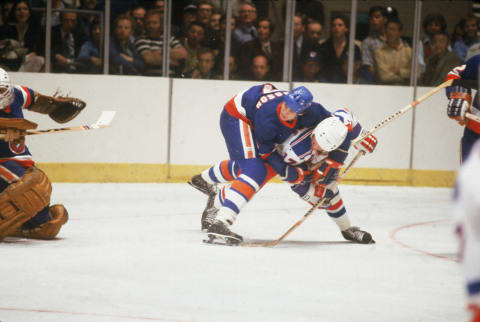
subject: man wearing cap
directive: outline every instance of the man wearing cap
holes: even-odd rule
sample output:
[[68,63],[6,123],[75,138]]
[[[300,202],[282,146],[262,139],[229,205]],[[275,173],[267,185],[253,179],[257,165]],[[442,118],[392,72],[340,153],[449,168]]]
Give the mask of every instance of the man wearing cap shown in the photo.
[[[265,183],[278,174],[282,180],[295,184],[311,179],[311,172],[303,168],[287,164],[279,154],[275,152],[276,146],[282,143],[294,132],[299,128],[314,127],[323,120],[331,116],[331,113],[318,103],[312,102],[313,98],[309,90],[302,86],[294,89],[290,92],[279,90],[271,84],[262,84],[250,88],[238,94],[226,103],[220,118],[220,126],[231,159],[222,161],[212,167],[193,177],[189,183],[196,188],[209,196],[206,208],[202,216],[202,229],[206,229],[210,242],[225,244],[238,244],[243,240],[241,236],[231,231],[230,227],[243,207],[261,188]],[[232,183],[222,187],[217,194],[217,183]]]

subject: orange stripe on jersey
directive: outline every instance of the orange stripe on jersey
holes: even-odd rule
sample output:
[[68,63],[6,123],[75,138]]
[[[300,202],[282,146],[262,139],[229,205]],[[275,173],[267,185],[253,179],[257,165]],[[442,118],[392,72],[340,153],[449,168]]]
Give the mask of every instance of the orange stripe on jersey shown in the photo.
[[234,99],[236,98],[234,97],[228,101],[225,106],[225,110],[232,116],[234,117],[242,120],[251,126],[252,124],[250,120],[249,120],[237,110],[236,105]]
[[231,174],[228,166],[229,162],[230,161],[222,161],[220,165],[220,170],[222,175],[227,181],[231,181],[235,179],[234,178]]
[[255,190],[249,185],[239,180],[235,180],[232,184],[231,188],[232,188],[244,195],[249,201],[255,193]]
[[23,107],[24,108],[29,107],[32,102],[32,98],[30,92],[27,87],[23,86],[21,86],[22,90],[25,92],[26,96],[27,97]]
[[252,139],[250,135],[250,127],[247,123],[243,122],[242,123],[243,131],[244,135],[244,139],[247,150],[247,158],[249,158],[249,159],[254,157],[254,149]]
[[0,166],[0,177],[9,183],[11,183],[18,180],[20,178],[12,172],[6,168],[2,166]]

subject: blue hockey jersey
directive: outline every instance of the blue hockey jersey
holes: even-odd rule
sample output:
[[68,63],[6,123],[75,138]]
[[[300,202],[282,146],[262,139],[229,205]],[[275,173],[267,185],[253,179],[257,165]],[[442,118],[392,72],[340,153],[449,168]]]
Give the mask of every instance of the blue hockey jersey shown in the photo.
[[279,116],[281,104],[284,100],[284,96],[289,92],[280,90],[271,84],[262,84],[250,88],[238,94],[234,97],[226,104],[225,109],[229,114],[242,120],[249,124],[253,129],[256,146],[260,155],[281,177],[285,177],[287,165],[279,154],[275,152],[276,146],[282,143],[293,133],[300,128],[313,127],[324,119],[331,116],[331,113],[320,104],[314,102],[304,113],[291,122],[282,121]]
[[[14,87],[14,98],[13,103],[0,111],[0,117],[5,118],[24,118],[23,109],[30,107],[34,99],[34,91],[28,87],[16,85]],[[10,141],[10,143],[0,139],[0,164],[9,160],[13,160],[25,166],[32,166],[34,162],[28,149],[25,144],[16,144]]]

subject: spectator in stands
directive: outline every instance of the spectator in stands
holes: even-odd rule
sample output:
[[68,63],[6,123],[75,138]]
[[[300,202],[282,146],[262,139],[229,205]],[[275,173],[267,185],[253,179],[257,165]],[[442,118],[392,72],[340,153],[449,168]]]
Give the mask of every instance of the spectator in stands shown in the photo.
[[449,36],[444,32],[440,31],[433,35],[431,43],[432,47],[432,53],[426,63],[426,69],[420,81],[420,84],[426,86],[437,86],[444,82],[448,73],[455,67],[461,65],[461,62],[457,55],[453,52],[449,51]]
[[[320,47],[320,53],[322,61],[322,75],[326,80],[327,82],[338,83],[346,83],[346,79],[342,69],[342,62],[348,51],[349,45],[348,33],[349,29],[349,23],[347,17],[340,15],[333,15],[331,19],[331,35]],[[354,50],[360,55],[360,48],[356,45],[354,45]]]
[[367,83],[375,84],[376,67],[375,62],[374,51],[384,45],[386,38],[385,34],[386,12],[384,6],[375,6],[370,8],[368,18],[369,16],[369,35],[363,40],[361,48],[361,66],[359,72],[361,76],[365,81]]
[[433,40],[433,36],[440,32],[445,34],[447,26],[444,16],[438,13],[433,13],[427,15],[424,20],[423,23],[424,36],[422,40],[424,58],[425,62],[433,53],[433,46],[432,42]]
[[220,76],[215,72],[213,68],[215,64],[215,57],[213,51],[209,48],[202,47],[198,51],[198,66],[187,76],[196,79],[220,79]]
[[[225,42],[226,30],[226,16],[222,15],[220,22],[220,35],[219,39],[218,46],[212,49],[215,55],[215,65],[214,70],[219,74],[223,75],[224,57]],[[231,24],[231,34],[236,27],[236,17],[232,15]],[[233,50],[231,50],[231,56],[234,56]],[[235,77],[239,77],[236,73]],[[237,66],[237,64],[234,65]]]
[[267,57],[263,54],[259,54],[253,58],[252,63],[251,72],[252,72],[250,80],[261,81],[266,81],[271,80],[270,69],[270,64]]
[[408,44],[401,39],[403,26],[400,20],[392,19],[387,22],[386,27],[386,43],[381,47],[375,50],[375,59],[377,67],[377,78],[382,84],[405,85],[409,84],[412,55],[412,51]]
[[145,23],[144,21],[146,13],[146,9],[142,6],[137,6],[132,10],[132,14],[131,14],[134,20],[134,29],[132,35],[134,40],[138,39],[145,34]]
[[297,12],[294,17],[293,24],[294,43],[293,46],[293,79],[297,81],[303,79],[303,70],[304,60],[312,50],[319,51],[319,47],[317,43],[314,42],[304,36],[306,21],[301,13]]
[[190,23],[190,25],[187,32],[187,36],[183,39],[180,40],[187,53],[183,70],[184,74],[190,73],[197,67],[198,63],[198,52],[204,40],[205,36],[205,30],[203,25],[197,22]]
[[319,82],[324,80],[320,77],[321,63],[321,59],[319,54],[317,51],[311,50],[303,60],[304,61],[303,66],[303,78],[299,81],[306,82]]
[[258,37],[243,44],[240,48],[237,59],[239,70],[245,74],[242,75],[246,80],[249,76],[249,72],[251,69],[251,65],[254,57],[260,54],[266,56],[271,63],[271,72],[272,80],[280,80],[282,71],[283,61],[283,43],[271,41],[271,35],[273,34],[274,28],[273,22],[269,18],[263,17],[259,17],[257,25]]
[[164,1],[162,0],[158,0],[154,1],[153,9],[156,10],[163,16],[164,12]]
[[109,74],[128,75],[133,75],[141,73],[144,67],[144,64],[137,51],[131,37],[135,23],[132,16],[124,15],[120,15],[115,19],[113,36],[110,39],[109,62],[110,63],[109,70]]
[[218,49],[220,41],[219,37],[220,35],[213,30],[210,26],[210,19],[212,15],[214,8],[212,2],[209,0],[200,0],[197,4],[197,9],[196,22],[200,23],[204,28],[205,37],[202,45],[209,48],[214,49]]
[[[137,50],[145,64],[145,75],[158,76],[162,75],[163,53],[163,32],[162,13],[156,10],[148,10],[145,19],[145,26],[146,34],[138,39],[135,44]],[[182,64],[188,54],[185,49],[177,39],[172,35],[169,41],[170,53],[170,63],[168,75],[173,76],[178,75]]]
[[213,12],[213,6],[210,0],[200,0],[197,5],[197,12],[196,21],[201,24],[205,26],[209,26],[211,17]]
[[462,18],[454,27],[454,31],[453,31],[450,39],[450,43],[451,45],[455,44],[458,40],[462,40],[464,35],[464,32],[465,18]]
[[[78,23],[78,26],[82,33],[84,38],[88,38],[91,29],[90,28],[90,24],[95,20],[93,19],[98,19],[99,16],[94,14],[79,14],[77,19]],[[103,8],[100,8],[99,3],[98,5],[98,0],[81,0],[80,3],[79,9],[86,10],[92,10],[101,12]]]
[[52,28],[52,71],[58,73],[72,73],[76,72],[77,68],[75,59],[78,55],[81,46],[85,40],[83,33],[79,32],[77,28],[77,14],[74,12],[62,12],[60,16],[60,25],[56,26]]
[[249,1],[244,1],[239,8],[238,25],[233,32],[232,37],[232,50],[235,55],[239,49],[241,45],[256,38],[259,35],[254,25],[256,17],[256,8],[254,4]]
[[211,15],[210,20],[210,25],[211,29],[215,32],[220,32],[220,20],[222,16],[221,13],[217,12],[215,12]]
[[92,74],[98,74],[102,73],[103,67],[103,60],[100,54],[101,27],[99,19],[94,19],[90,24],[90,35],[89,39],[81,46],[79,54],[77,58],[77,72],[81,73]]
[[[67,4],[62,0],[53,0],[52,3],[52,9],[57,9],[76,8],[73,6],[71,6]],[[60,11],[52,11],[51,18],[51,27],[56,26],[60,24]],[[46,15],[44,12],[42,15],[41,23],[44,28],[46,24]]]
[[0,63],[8,70],[26,72],[38,72],[44,67],[44,33],[39,22],[32,16],[29,2],[25,0],[16,0],[11,12],[11,18],[12,24],[8,24],[3,27],[0,35],[1,43],[5,46],[0,57]]
[[195,22],[197,18],[197,6],[193,4],[188,4],[190,5],[185,6],[183,10],[182,23],[178,31],[178,34],[175,36],[179,38],[179,39],[185,37],[187,34],[188,27],[189,27],[191,23]]
[[477,17],[473,15],[469,15],[465,20],[463,28],[464,34],[463,39],[456,41],[453,46],[453,50],[463,62],[465,61],[469,47],[475,44],[480,42],[480,38],[477,34],[478,30],[478,21]]
[[11,20],[10,22],[11,16],[12,18],[11,14],[13,6],[14,6],[15,0],[3,0],[1,6],[1,23],[0,25],[4,26],[12,22]]
[[316,44],[320,45],[321,44],[326,40],[320,38],[323,30],[323,28],[322,24],[318,21],[310,19],[307,23],[306,26],[305,36],[311,41]]
[[[366,83],[362,78],[359,72],[361,64],[361,51],[359,50],[355,50],[354,52],[353,67],[353,74],[352,83],[355,84],[364,84]],[[348,59],[349,61],[348,49],[342,57],[342,73],[341,78],[336,82],[340,83],[347,82],[348,76]]]

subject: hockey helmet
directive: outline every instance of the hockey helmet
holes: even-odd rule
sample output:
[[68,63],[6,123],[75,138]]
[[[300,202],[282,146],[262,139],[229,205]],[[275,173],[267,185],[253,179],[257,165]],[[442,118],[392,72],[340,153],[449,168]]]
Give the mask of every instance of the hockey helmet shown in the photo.
[[10,78],[8,74],[4,69],[0,68],[0,109],[3,109],[10,105],[13,101],[14,97],[13,86],[11,82]]
[[295,113],[300,114],[305,111],[309,106],[310,108],[313,98],[311,93],[305,86],[301,86],[294,89],[284,96],[286,105]]
[[312,133],[318,145],[325,151],[329,152],[334,150],[338,148],[345,140],[347,136],[348,130],[344,124],[339,118],[335,117],[329,117],[320,122],[315,128]]

